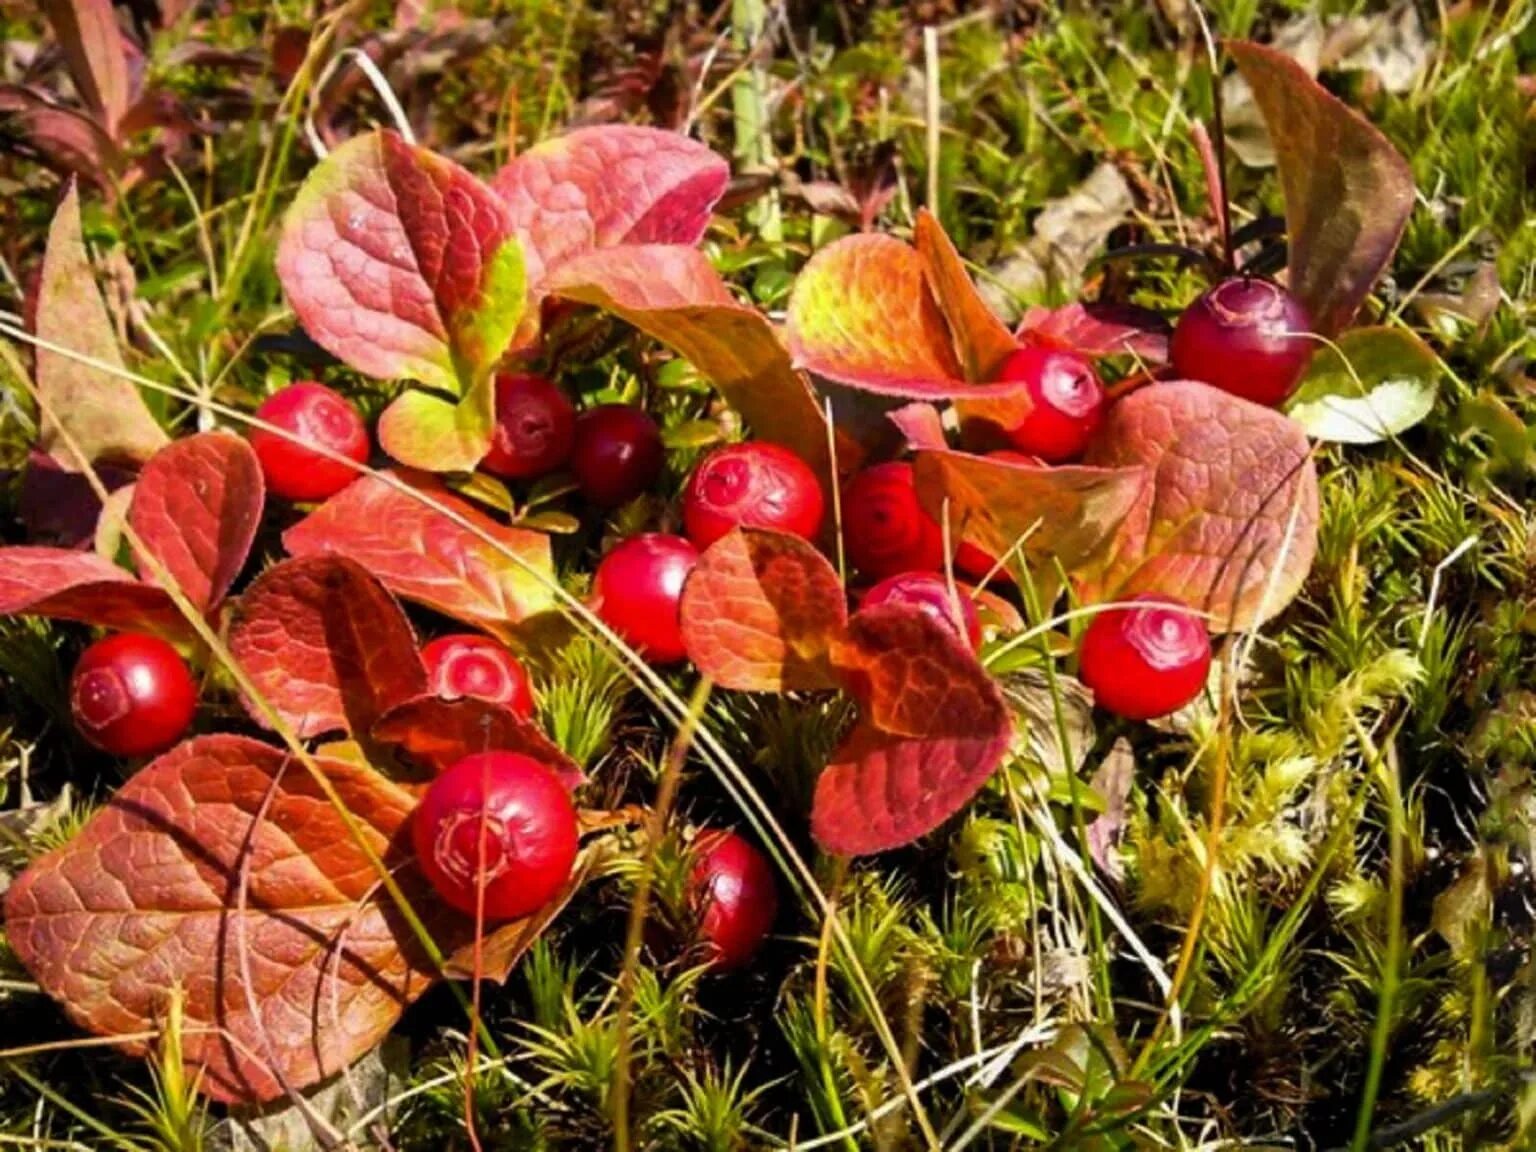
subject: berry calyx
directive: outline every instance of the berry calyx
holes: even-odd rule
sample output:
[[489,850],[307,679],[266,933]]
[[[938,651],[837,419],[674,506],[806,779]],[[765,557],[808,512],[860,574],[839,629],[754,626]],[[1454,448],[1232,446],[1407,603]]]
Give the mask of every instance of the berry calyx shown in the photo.
[[549,766],[525,755],[494,750],[464,757],[433,780],[412,816],[412,841],[422,870],[443,900],[455,909],[473,915],[476,911],[478,884],[484,883],[484,915],[487,920],[514,919],[530,915],[552,900],[569,877],[577,855],[579,837],[576,811],[568,793]]
[[93,643],[82,653],[71,678],[70,699],[72,716],[83,737],[94,746],[117,757],[144,756],[165,751],[179,740],[192,722],[198,691],[186,664],[171,645],[154,636],[122,632]]
[[430,692],[449,701],[471,696],[499,704],[521,717],[530,717],[536,708],[527,672],[519,661],[505,646],[486,636],[467,633],[441,636],[421,648],[421,658],[426,669]]
[[1148,595],[1135,598],[1128,606],[1108,609],[1095,616],[1083,635],[1079,651],[1079,674],[1100,707],[1128,719],[1143,720],[1169,715],[1192,701],[1205,685],[1211,661],[1210,641],[1205,623],[1187,607],[1168,597]]
[[652,663],[663,664],[683,660],[687,654],[681,631],[679,606],[684,584],[699,559],[699,551],[684,537],[650,532],[623,540],[604,556],[597,567],[592,588],[592,608],[627,643],[638,650]]
[[912,572],[890,577],[874,586],[862,598],[861,607],[865,608],[894,603],[913,605],[944,625],[957,636],[963,638],[974,651],[982,642],[980,624],[974,603],[958,589],[953,596],[947,581],[941,575],[923,572]]
[[491,447],[480,464],[485,470],[510,479],[528,479],[538,477],[562,467],[571,455],[575,437],[575,410],[570,401],[556,385],[542,376],[504,373],[496,377],[495,422]]
[[842,515],[847,555],[857,569],[875,580],[909,571],[940,571],[944,564],[943,534],[937,521],[922,508],[917,497],[913,465],[893,461],[861,470],[845,487],[842,496]]
[[1296,386],[1314,351],[1314,342],[1308,336],[1312,323],[1304,306],[1290,292],[1269,280],[1240,276],[1223,281],[1196,300],[1180,315],[1171,342],[1171,359],[1175,373],[1182,378],[1200,381],[1257,403],[1275,407],[1285,400]]
[[1021,385],[1032,405],[1022,422],[1004,431],[1018,450],[1050,462],[1060,462],[1080,456],[1102,419],[1106,402],[1105,390],[1090,361],[1076,353],[1040,346],[1024,345],[1004,359],[997,376],[1001,382]]
[[714,830],[703,832],[695,843],[688,887],[689,899],[700,939],[707,949],[710,965],[719,971],[740,967],[753,957],[767,936],[778,913],[778,888],[769,862],[752,844],[733,832]]
[[635,498],[655,483],[662,469],[664,453],[660,431],[649,415],[640,408],[622,404],[605,404],[583,412],[576,420],[574,442],[570,463],[583,496],[593,504],[606,508],[621,505]]
[[337,392],[315,381],[301,381],[283,388],[263,402],[256,411],[257,418],[289,433],[292,439],[260,427],[252,429],[249,440],[256,453],[269,492],[292,501],[318,501],[328,499],[350,484],[360,473],[314,450],[315,445],[360,464],[367,462],[371,449],[368,431],[356,408]]
[[777,530],[811,540],[820,529],[824,512],[824,494],[812,469],[791,451],[773,443],[744,442],[725,446],[708,454],[695,469],[683,494],[683,519],[687,535],[702,550],[737,526]]

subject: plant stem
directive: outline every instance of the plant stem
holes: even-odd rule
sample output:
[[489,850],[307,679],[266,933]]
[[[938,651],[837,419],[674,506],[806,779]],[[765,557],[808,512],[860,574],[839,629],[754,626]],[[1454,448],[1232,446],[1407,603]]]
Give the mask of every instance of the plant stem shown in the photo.
[[[740,172],[772,172],[776,165],[766,98],[766,70],[760,62],[752,60],[742,70],[733,87],[734,141],[733,154]],[[767,10],[765,0],[732,0],[733,44],[738,51],[754,56],[766,30]],[[749,210],[749,218],[763,240],[772,245],[781,244],[783,237],[781,209],[777,189],[772,189]]]

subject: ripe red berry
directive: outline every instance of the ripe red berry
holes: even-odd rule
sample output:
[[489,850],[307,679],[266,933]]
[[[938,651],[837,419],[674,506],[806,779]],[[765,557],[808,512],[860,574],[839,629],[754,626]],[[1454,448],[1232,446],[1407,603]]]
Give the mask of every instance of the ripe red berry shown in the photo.
[[1206,625],[1189,608],[1170,598],[1147,594],[1125,607],[1108,609],[1095,616],[1085,632],[1079,650],[1080,677],[1100,707],[1128,719],[1145,720],[1170,714],[1192,701],[1204,687],[1211,662],[1211,649]]
[[845,486],[842,497],[842,512],[846,552],[853,565],[867,576],[876,579],[909,571],[940,571],[944,565],[943,535],[939,523],[922,508],[917,497],[913,466],[907,463],[891,462],[863,469]]
[[535,704],[527,672],[516,658],[505,646],[486,636],[471,633],[446,635],[433,640],[422,648],[421,657],[426,669],[430,689],[433,694],[448,700],[473,697],[494,702],[525,718],[533,715]]
[[[528,756],[493,750],[461,759],[432,781],[412,817],[412,840],[421,868],[443,901],[461,912],[475,914],[479,876],[484,876],[484,915],[489,920],[514,919],[532,914],[553,899],[570,875],[578,850],[578,819],[569,794],[548,766]],[[484,853],[480,848],[484,824]]]
[[501,374],[496,377],[496,409],[492,445],[480,465],[486,470],[510,479],[528,479],[538,477],[562,467],[571,455],[575,437],[575,413],[573,405],[558,387],[544,377],[527,374]]
[[252,429],[249,439],[261,465],[268,491],[292,501],[320,501],[333,496],[360,475],[356,470],[324,456],[307,445],[319,446],[361,464],[366,462],[372,449],[367,429],[357,410],[340,394],[318,382],[304,381],[289,385],[265,400],[256,411],[256,417],[298,438],[293,440],[260,427]]
[[811,540],[819,531],[824,513],[824,498],[819,481],[810,467],[790,450],[765,441],[731,444],[713,451],[698,464],[683,495],[683,519],[689,538],[702,550],[737,526],[777,530]]
[[923,572],[912,572],[890,577],[876,585],[863,595],[861,606],[865,608],[894,603],[913,605],[943,624],[958,636],[963,637],[973,650],[979,647],[981,640],[980,622],[972,600],[959,588],[952,597],[948,583],[942,575]]
[[577,417],[571,467],[583,495],[590,502],[602,507],[614,507],[632,500],[654,484],[660,474],[664,458],[663,445],[658,427],[648,414],[638,407],[620,404],[606,404],[588,410]]
[[708,949],[711,966],[719,970],[738,968],[752,958],[770,931],[778,911],[778,890],[772,870],[764,855],[743,838],[732,832],[717,830],[703,832],[694,845],[693,863],[689,879],[689,897],[701,940]]
[[1267,280],[1251,277],[1234,277],[1214,286],[1181,314],[1171,342],[1171,361],[1178,377],[1205,382],[1235,395],[1269,406],[1281,404],[1295,388],[1311,357],[1315,344],[1308,336],[1312,323],[1303,305],[1285,289]]
[[1023,421],[1005,432],[1017,449],[1054,463],[1080,456],[1102,419],[1106,401],[1104,388],[1091,363],[1079,354],[1030,344],[1016,349],[1003,363],[999,371],[999,381],[1022,385],[1033,407]]
[[143,756],[162,752],[174,745],[189,727],[196,707],[197,689],[188,668],[172,646],[157,637],[133,633],[120,633],[95,642],[83,652],[74,670],[71,683],[71,712],[82,737],[98,748],[116,756]]
[[597,567],[592,588],[592,606],[601,619],[629,644],[642,652],[652,663],[663,664],[681,660],[687,655],[681,632],[679,610],[683,586],[699,557],[699,552],[685,537],[649,532],[622,541],[604,556]]

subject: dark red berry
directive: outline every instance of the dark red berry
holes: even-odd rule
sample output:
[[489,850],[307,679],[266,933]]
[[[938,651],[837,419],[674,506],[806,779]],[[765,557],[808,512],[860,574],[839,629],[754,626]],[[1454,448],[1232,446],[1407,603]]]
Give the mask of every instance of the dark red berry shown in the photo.
[[673,535],[653,533],[634,536],[619,543],[603,557],[596,570],[592,590],[592,606],[602,620],[626,642],[645,655],[650,662],[661,664],[682,660],[687,655],[680,628],[679,607],[684,584],[698,560],[699,552],[687,539]]
[[842,514],[846,552],[853,565],[867,576],[876,579],[909,571],[938,571],[944,568],[943,534],[937,521],[922,508],[917,497],[913,466],[907,463],[891,462],[863,469],[845,486],[842,496]]
[[1126,607],[1110,608],[1096,615],[1084,633],[1079,650],[1080,677],[1100,707],[1128,719],[1143,720],[1169,715],[1192,701],[1204,687],[1212,659],[1207,628],[1199,616],[1172,598],[1150,595],[1138,597]]
[[956,589],[957,594],[952,595],[947,580],[941,575],[924,572],[902,573],[883,580],[865,593],[860,606],[866,608],[892,603],[913,605],[944,625],[956,635],[965,639],[973,650],[979,647],[981,640],[980,622],[973,603],[962,589]]
[[123,632],[98,641],[85,649],[74,670],[71,683],[71,711],[78,729],[89,743],[116,756],[147,756],[164,751],[176,743],[189,727],[196,707],[197,688],[186,665],[173,647],[157,637]]
[[553,899],[570,875],[578,850],[578,819],[569,794],[548,766],[528,756],[493,750],[461,759],[432,781],[412,817],[412,840],[421,868],[439,895],[452,907],[468,914],[476,913],[477,887],[484,876],[484,916],[490,920],[516,919],[533,913]]
[[1311,321],[1302,303],[1277,283],[1253,277],[1236,277],[1214,286],[1185,310],[1176,325],[1171,346],[1172,365],[1178,377],[1205,382],[1230,393],[1265,405],[1276,406],[1286,399],[1297,384],[1313,353],[1315,342],[1310,339]]
[[736,833],[715,830],[703,832],[695,843],[689,882],[689,898],[701,941],[706,945],[711,966],[722,971],[739,967],[751,959],[770,931],[778,911],[778,886],[768,861],[754,846]]
[[615,507],[633,499],[652,486],[660,475],[664,458],[663,445],[658,427],[648,414],[638,407],[620,404],[607,404],[590,409],[577,417],[571,467],[583,495],[590,502],[602,507]]
[[1019,450],[1053,463],[1079,457],[1101,421],[1106,403],[1105,391],[1090,361],[1076,353],[1040,346],[1022,346],[1007,357],[999,371],[999,381],[1022,385],[1031,403],[1029,414],[1018,424],[1005,432]]
[[525,718],[533,715],[535,703],[527,673],[520,662],[505,646],[486,636],[468,633],[446,635],[433,640],[422,648],[421,657],[426,669],[431,693],[448,700],[472,697],[494,702]]
[[777,530],[811,540],[819,532],[824,512],[824,498],[820,484],[811,468],[790,450],[765,441],[731,444],[709,453],[696,468],[683,495],[683,519],[688,536],[702,550],[737,526]]
[[319,446],[362,465],[372,451],[367,429],[357,410],[342,396],[319,382],[303,381],[289,385],[265,400],[257,410],[256,417],[290,434],[295,440],[258,427],[251,430],[250,441],[261,465],[267,488],[274,495],[293,501],[320,501],[334,495],[358,477],[359,472],[306,446]]
[[570,401],[558,387],[544,377],[526,374],[501,374],[496,377],[496,409],[492,445],[480,465],[486,470],[510,479],[536,478],[564,466],[571,454],[575,437],[575,410]]

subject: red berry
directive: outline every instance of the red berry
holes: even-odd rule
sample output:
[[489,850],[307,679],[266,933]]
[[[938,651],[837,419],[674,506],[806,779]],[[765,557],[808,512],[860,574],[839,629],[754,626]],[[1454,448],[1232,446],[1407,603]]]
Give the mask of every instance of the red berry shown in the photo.
[[1270,281],[1251,277],[1236,277],[1216,285],[1184,311],[1175,328],[1171,346],[1171,361],[1178,377],[1200,381],[1263,405],[1276,406],[1286,399],[1297,384],[1313,353],[1314,343],[1308,336],[1312,323],[1302,303],[1283,288]]
[[604,507],[614,507],[630,501],[652,486],[660,475],[664,454],[660,433],[654,421],[641,408],[620,404],[606,404],[588,410],[577,417],[571,466],[583,496],[592,503]]
[[361,464],[367,461],[371,448],[368,431],[358,411],[341,395],[318,382],[304,381],[287,386],[264,401],[256,411],[256,417],[296,437],[297,441],[257,427],[250,432],[250,442],[258,457],[269,492],[292,501],[316,501],[328,499],[352,482],[360,473],[305,446],[318,446]]
[[869,577],[878,579],[908,571],[940,571],[944,565],[943,535],[939,523],[922,508],[917,497],[913,466],[906,463],[894,462],[873,466],[858,473],[845,487],[842,496],[842,516],[847,553],[854,566]]
[[1212,652],[1205,623],[1189,609],[1171,598],[1146,594],[1125,607],[1108,609],[1095,616],[1086,630],[1079,649],[1080,679],[1094,694],[1096,703],[1110,712],[1136,721],[1169,715],[1192,701],[1205,686]]
[[811,540],[819,531],[824,513],[824,498],[819,481],[808,465],[788,449],[764,441],[728,445],[711,452],[696,468],[683,495],[683,519],[689,537],[702,550],[737,526],[777,530]]
[[157,637],[133,633],[118,633],[92,644],[81,654],[71,680],[71,709],[76,725],[88,743],[116,756],[145,756],[165,751],[178,741],[190,724],[196,707],[197,689],[188,668],[172,646]]
[[[512,752],[494,751],[465,756],[432,781],[412,817],[412,840],[421,868],[443,901],[461,912],[475,914],[479,879],[484,874],[484,915],[491,920],[517,919],[531,914],[552,900],[569,877],[578,851],[577,815],[569,794],[548,766],[530,757]],[[484,853],[480,848],[484,824]]]
[[541,376],[524,374],[501,374],[496,377],[496,409],[492,445],[480,465],[486,470],[510,479],[528,479],[538,477],[562,467],[571,454],[575,437],[575,413],[573,405],[556,385]]
[[599,563],[593,582],[593,607],[603,621],[629,644],[642,652],[652,663],[663,664],[681,660],[687,655],[680,628],[679,609],[683,586],[699,557],[699,552],[686,538],[652,532],[635,536],[618,543]]
[[1052,463],[1079,457],[1101,421],[1106,403],[1105,391],[1090,361],[1074,353],[1041,346],[1022,346],[1007,357],[999,371],[1000,382],[1021,384],[1033,406],[1021,423],[1005,431],[1016,448]]
[[971,599],[958,589],[952,597],[948,583],[943,576],[924,572],[913,572],[890,577],[871,588],[862,598],[861,607],[865,608],[894,603],[913,605],[943,624],[958,636],[962,636],[974,651],[982,641],[979,619]]
[[472,697],[494,702],[525,718],[533,715],[535,703],[527,673],[519,661],[505,646],[483,635],[468,633],[444,635],[422,647],[421,657],[426,669],[430,691],[437,696],[450,700]]
[[695,845],[689,881],[689,896],[701,939],[708,948],[711,966],[720,970],[738,968],[752,958],[772,927],[778,908],[777,884],[768,861],[756,848],[736,833],[715,830],[702,833]]

